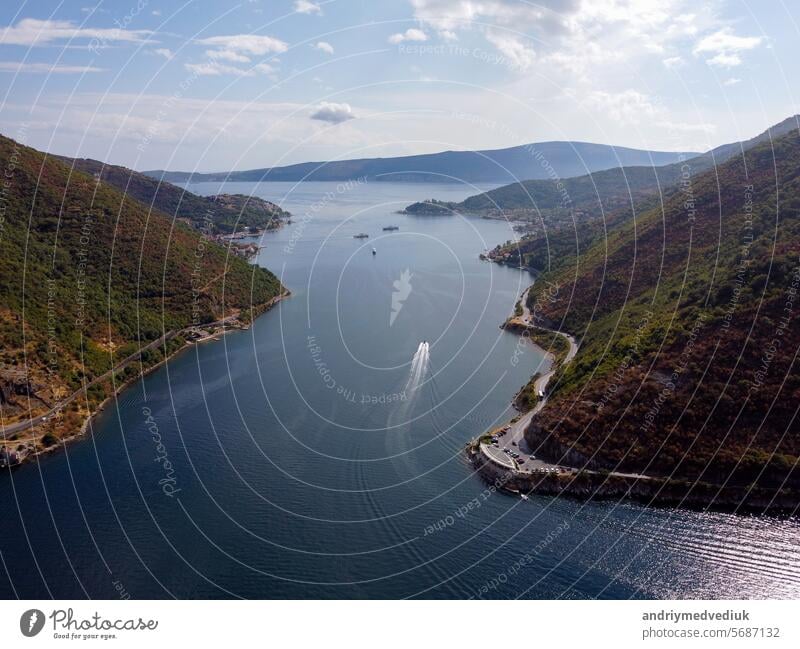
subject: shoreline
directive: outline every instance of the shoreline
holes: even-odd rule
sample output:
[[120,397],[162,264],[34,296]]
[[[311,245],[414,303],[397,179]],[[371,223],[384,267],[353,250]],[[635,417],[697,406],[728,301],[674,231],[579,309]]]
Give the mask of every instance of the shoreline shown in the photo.
[[[13,469],[20,467],[38,457],[51,454],[70,443],[87,439],[95,419],[106,409],[111,402],[120,396],[122,392],[155,371],[180,354],[200,343],[219,340],[230,332],[247,330],[257,318],[263,315],[292,294],[290,290],[284,288],[283,292],[277,295],[258,307],[253,307],[253,318],[246,326],[236,327],[225,327],[226,321],[239,316],[228,316],[219,321],[219,325],[222,329],[202,339],[189,340],[159,361],[143,369],[136,375],[121,383],[110,395],[105,398],[90,412],[86,414],[77,432],[67,436],[59,438],[58,443],[29,452],[20,460],[14,464],[2,465],[0,469]],[[124,369],[137,360],[151,343],[141,348],[133,358],[128,358],[109,372],[114,372]],[[193,325],[164,335],[165,343],[177,336],[197,328]],[[9,441],[15,442],[19,440],[2,441],[2,445],[7,445]],[[85,392],[92,384],[78,392]]]
[[680,509],[789,517],[796,516],[797,495],[790,492],[742,487],[721,487],[715,484],[655,477],[625,475],[593,470],[575,470],[552,474],[540,474],[528,475],[504,469],[487,459],[483,459],[473,441],[466,448],[467,457],[474,471],[486,482],[496,485],[497,490],[515,496],[567,497],[579,501],[606,502],[632,502],[642,506]]
[[[528,338],[536,345],[529,332],[539,330],[563,336],[571,346],[563,358],[551,352],[553,363],[547,373],[534,377],[514,395],[514,407],[522,394],[532,384],[538,398],[534,406],[489,433],[485,432],[466,444],[465,452],[474,471],[483,479],[496,485],[499,490],[515,495],[564,496],[583,501],[627,501],[649,506],[722,511],[744,514],[796,515],[798,494],[785,490],[718,485],[682,479],[676,479],[549,463],[530,454],[531,461],[537,468],[526,470],[512,457],[492,453],[497,448],[486,443],[487,437],[504,429],[511,434],[507,442],[526,454],[531,453],[525,433],[547,401],[546,387],[553,375],[576,356],[579,346],[570,334],[535,326],[531,321],[531,315],[526,303],[529,287],[520,297],[521,313],[508,318],[500,327]],[[569,456],[561,449],[560,456]]]

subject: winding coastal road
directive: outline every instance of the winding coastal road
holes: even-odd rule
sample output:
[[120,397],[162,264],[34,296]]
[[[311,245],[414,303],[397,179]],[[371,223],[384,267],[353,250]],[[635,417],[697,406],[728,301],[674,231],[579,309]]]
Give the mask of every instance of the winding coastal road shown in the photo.
[[[83,394],[90,388],[107,380],[115,373],[123,369],[146,352],[162,346],[179,334],[190,330],[195,327],[188,327],[184,329],[169,331],[157,339],[142,347],[118,363],[111,369],[87,383],[54,406],[49,410],[35,417],[2,427],[0,431],[4,437],[26,429],[32,429],[41,424],[46,422],[48,418],[56,414]],[[218,321],[202,325],[203,328],[210,328],[222,326],[228,322],[238,317],[238,313]]]
[[[531,417],[542,409],[547,399],[546,387],[557,369],[554,362],[554,366],[546,373],[542,375],[535,381],[534,386],[537,395],[544,395],[539,401],[534,409],[528,413]],[[568,343],[569,348],[562,364],[565,365],[571,362],[577,354],[579,347],[573,336],[568,333],[542,327],[535,327],[544,331],[548,331],[559,335],[565,338]],[[529,327],[533,327],[532,315],[527,304],[527,299],[530,287],[521,295],[520,302],[523,312],[521,319],[522,323]]]
[[[520,454],[529,456],[525,461],[525,469],[516,461],[500,449],[487,444],[481,444],[481,451],[495,463],[516,471],[545,470],[549,468],[560,469],[555,465],[550,464],[538,459],[532,459],[532,451],[529,447],[524,437],[524,433],[533,418],[544,406],[548,400],[547,389],[549,382],[559,368],[554,361],[549,371],[537,378],[534,384],[534,389],[537,395],[541,395],[535,407],[524,414],[515,422],[509,424],[509,430],[501,439],[501,445],[510,450],[518,449]],[[569,346],[568,352],[564,358],[562,366],[572,361],[578,352],[579,346],[574,337],[567,333],[542,327],[536,328],[552,332],[565,338]],[[532,315],[526,303],[530,287],[521,295],[520,302],[523,312],[519,319],[524,326],[533,327]]]
[[[530,454],[531,452],[524,438],[524,433],[534,416],[541,411],[548,400],[547,387],[551,379],[559,369],[554,362],[549,371],[538,377],[534,383],[534,389],[537,395],[541,395],[535,407],[520,417],[511,427],[508,433],[508,441],[519,448],[521,453]],[[565,338],[569,346],[568,351],[563,361],[564,366],[573,360],[578,351],[579,347],[573,336],[567,333],[542,327],[536,328],[557,334]],[[523,324],[530,327],[534,326],[531,313],[527,303],[527,299],[530,287],[521,295],[520,302],[523,312],[521,319]]]
[[[219,320],[195,326],[191,325],[182,329],[169,331],[157,339],[145,345],[118,363],[111,369],[97,377],[74,392],[47,411],[35,417],[8,425],[0,427],[0,433],[3,438],[23,430],[32,429],[45,422],[87,391],[91,387],[107,380],[115,373],[123,369],[148,351],[160,347],[180,334],[194,330],[198,328],[207,329],[222,327],[235,320],[241,315],[238,309],[231,314]],[[283,293],[277,295],[264,304],[264,311],[268,310],[291,294],[287,289]],[[211,280],[201,291],[205,291],[213,283],[223,277],[226,273],[222,273]]]
[[[535,381],[534,386],[537,395],[542,395],[535,407],[521,416],[514,422],[509,422],[507,433],[499,438],[498,447],[480,442],[480,452],[495,464],[522,475],[550,471],[576,471],[576,468],[549,463],[535,457],[523,435],[536,414],[541,411],[548,399],[546,388],[551,378],[559,368],[554,364],[552,368]],[[566,339],[569,344],[569,348],[561,366],[573,361],[580,347],[573,336],[564,332],[537,326],[536,328],[560,335]],[[520,298],[523,312],[520,318],[521,323],[528,327],[534,327],[531,314],[527,304],[528,288]],[[610,476],[643,480],[649,480],[653,477],[642,474],[611,471]],[[504,448],[510,451],[518,451],[524,460],[524,465],[504,452]]]
[[15,433],[28,428],[34,428],[45,421],[51,416],[57,413],[87,391],[89,388],[110,378],[113,373],[125,368],[130,363],[146,352],[162,345],[176,336],[179,331],[171,331],[141,348],[116,365],[105,373],[97,377],[61,401],[49,410],[33,418],[2,427],[3,436]]

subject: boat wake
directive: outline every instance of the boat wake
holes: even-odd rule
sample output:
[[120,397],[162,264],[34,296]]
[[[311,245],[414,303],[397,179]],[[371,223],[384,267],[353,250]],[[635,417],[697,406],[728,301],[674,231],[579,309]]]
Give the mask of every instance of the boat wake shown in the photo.
[[429,363],[429,343],[426,341],[420,343],[416,352],[413,357],[409,377],[404,390],[411,396],[420,386],[424,380],[426,375]]
[[[389,410],[387,420],[387,428],[406,432],[410,429],[411,423],[410,415],[413,409],[423,404],[418,397],[423,393],[429,368],[429,344],[425,341],[420,343],[412,359],[408,377],[402,391],[403,397],[394,408]],[[403,434],[396,436],[398,447],[393,450],[398,454],[403,454],[412,448],[408,436]],[[404,461],[409,461],[407,457]]]

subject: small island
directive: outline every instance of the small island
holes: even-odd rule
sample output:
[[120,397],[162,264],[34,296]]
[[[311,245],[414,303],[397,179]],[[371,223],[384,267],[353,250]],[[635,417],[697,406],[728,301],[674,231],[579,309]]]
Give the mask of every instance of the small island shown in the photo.
[[455,213],[458,203],[440,201],[435,199],[427,199],[427,200],[411,204],[401,211],[401,213],[412,215],[430,215],[434,216],[445,215],[451,215]]

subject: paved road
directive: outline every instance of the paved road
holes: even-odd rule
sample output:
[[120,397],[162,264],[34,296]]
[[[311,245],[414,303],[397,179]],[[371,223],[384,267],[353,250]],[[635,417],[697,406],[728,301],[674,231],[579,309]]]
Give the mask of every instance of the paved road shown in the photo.
[[[567,333],[539,326],[536,328],[559,334],[567,340],[569,344],[569,349],[563,363],[567,364],[576,356],[579,347],[573,336]],[[523,312],[521,319],[524,325],[533,326],[532,317],[531,313],[527,304],[527,299],[530,287],[521,295],[520,302]]]
[[[546,390],[548,383],[558,368],[554,367],[549,371],[538,378],[533,385],[537,394],[543,394],[535,407],[520,417],[516,422],[507,424],[511,427],[506,435],[499,437],[499,448],[484,444],[480,445],[481,451],[494,462],[512,470],[524,473],[541,470],[577,471],[573,468],[548,463],[531,455],[532,451],[529,447],[524,437],[524,433],[533,418],[546,404],[548,397]],[[537,328],[552,332],[562,336],[569,342],[569,349],[563,361],[564,366],[574,359],[578,351],[579,347],[573,336],[564,332],[537,326]],[[528,326],[533,326],[531,314],[526,304],[529,288],[520,296],[523,313],[521,317],[522,323]],[[651,479],[646,475],[633,473],[611,472],[611,476],[628,478]],[[502,451],[503,447],[516,451],[521,455],[525,462],[521,465]]]
[[[483,443],[480,449],[494,462],[511,469],[526,471],[541,469],[560,468],[536,458],[532,460],[532,451],[529,447],[524,437],[524,433],[534,416],[543,408],[547,401],[547,386],[550,380],[559,368],[554,365],[548,372],[537,378],[534,384],[534,389],[537,394],[544,394],[539,399],[535,407],[521,416],[516,422],[509,424],[510,428],[507,434],[499,438],[499,449]],[[573,336],[566,333],[541,327],[536,327],[560,335],[568,341],[569,349],[563,361],[563,366],[572,361],[577,353],[579,347]],[[530,289],[526,289],[520,298],[523,311],[521,318],[524,325],[533,326],[531,313],[527,305],[527,297]],[[512,458],[501,451],[504,447],[518,452],[525,461],[521,466]]]
[[499,448],[486,444],[481,444],[482,451],[496,464],[498,464],[508,469],[517,470],[518,466],[514,460],[509,456],[502,452],[501,447]]
[[[531,420],[544,406],[548,400],[547,385],[558,369],[554,364],[549,371],[537,378],[534,384],[534,389],[537,395],[542,395],[533,409],[523,415],[512,427],[509,433],[509,443],[513,442],[525,444],[523,434]],[[573,336],[564,332],[537,326],[537,328],[555,333],[563,337],[567,340],[569,348],[562,365],[570,363],[575,357],[578,351],[579,347]],[[523,323],[528,326],[533,326],[532,317],[527,304],[527,298],[530,287],[522,295],[520,299],[523,312],[521,318]],[[527,444],[523,448],[527,450]]]
[[126,358],[110,370],[94,379],[83,387],[76,391],[47,411],[36,417],[3,427],[2,430],[4,435],[9,435],[28,428],[33,428],[42,423],[48,418],[61,410],[83,394],[92,386],[100,383],[110,378],[112,373],[116,372],[125,367],[144,353],[161,345],[175,337],[178,331],[170,331],[165,335],[143,347]]
[[[111,378],[112,374],[119,371],[137,359],[146,352],[161,346],[172,339],[180,333],[193,329],[195,327],[188,327],[184,329],[170,331],[159,338],[144,346],[124,359],[110,370],[94,379],[61,401],[49,410],[33,418],[2,427],[3,437],[26,429],[33,428],[44,422],[50,417],[60,411],[86,392],[86,390]],[[202,325],[203,328],[211,328],[221,326],[239,316],[237,313],[220,320]]]

